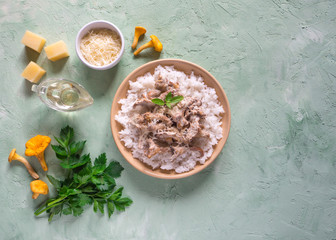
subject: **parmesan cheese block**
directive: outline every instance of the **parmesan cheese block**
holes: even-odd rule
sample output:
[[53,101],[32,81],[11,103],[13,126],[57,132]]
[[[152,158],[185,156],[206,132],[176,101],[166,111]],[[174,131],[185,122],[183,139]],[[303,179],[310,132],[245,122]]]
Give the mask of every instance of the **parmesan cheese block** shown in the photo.
[[37,64],[31,61],[24,70],[21,75],[23,77],[33,83],[37,83],[46,72],[46,71]]
[[69,56],[69,55],[66,44],[61,40],[44,48],[44,49],[49,60],[54,61],[56,61]]
[[24,35],[21,41],[24,45],[38,52],[39,53],[41,52],[44,45],[46,41],[47,40],[38,35],[27,30]]

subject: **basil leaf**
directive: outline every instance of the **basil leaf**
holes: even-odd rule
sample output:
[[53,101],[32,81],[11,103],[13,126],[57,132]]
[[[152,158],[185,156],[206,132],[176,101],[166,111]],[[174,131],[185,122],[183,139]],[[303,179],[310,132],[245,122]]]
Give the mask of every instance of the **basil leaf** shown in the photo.
[[164,105],[164,101],[158,98],[155,98],[151,100],[154,104],[162,106]]
[[166,96],[165,100],[166,102],[170,102],[172,99],[172,94],[170,91]]
[[175,98],[174,96],[170,102],[171,104],[175,104],[183,100],[185,98],[182,96],[175,96]]

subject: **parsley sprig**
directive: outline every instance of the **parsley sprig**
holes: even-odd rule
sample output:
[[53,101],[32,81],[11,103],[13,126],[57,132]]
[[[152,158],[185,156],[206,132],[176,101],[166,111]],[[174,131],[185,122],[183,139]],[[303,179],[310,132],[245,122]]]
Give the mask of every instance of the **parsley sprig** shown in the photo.
[[59,180],[48,174],[47,176],[50,182],[56,189],[58,194],[57,197],[48,199],[43,205],[34,212],[36,216],[46,212],[49,214],[49,222],[56,215],[71,215],[78,216],[82,214],[84,210],[84,206],[93,204],[94,213],[98,210],[103,214],[105,211],[105,204],[107,207],[108,216],[111,217],[115,210],[124,211],[126,207],[132,205],[132,199],[122,196],[123,186],[115,190],[116,186],[115,178],[120,177],[123,168],[117,161],[112,161],[107,165],[106,153],[103,153],[95,159],[93,165],[89,154],[80,155],[85,145],[86,141],[81,141],[77,142],[73,141],[74,131],[71,127],[67,126],[61,130],[59,138],[55,137],[55,139],[60,145],[52,145],[52,149],[55,151],[57,158],[61,161],[60,165],[64,168],[68,170],[68,177],[64,180]]
[[156,98],[152,99],[151,101],[155,104],[162,106],[166,105],[169,108],[171,108],[173,104],[176,104],[184,99],[184,97],[182,96],[178,96],[172,97],[172,93],[170,91],[166,96],[165,101],[161,100],[162,99]]

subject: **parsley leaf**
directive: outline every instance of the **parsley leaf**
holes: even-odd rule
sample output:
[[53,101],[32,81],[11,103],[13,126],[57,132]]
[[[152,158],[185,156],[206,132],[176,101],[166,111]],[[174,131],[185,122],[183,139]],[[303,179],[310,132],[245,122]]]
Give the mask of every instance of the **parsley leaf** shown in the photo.
[[107,166],[107,158],[104,152],[96,158],[92,165],[90,154],[80,154],[84,148],[86,141],[81,141],[77,142],[73,141],[74,135],[74,131],[71,127],[67,126],[60,131],[60,137],[54,137],[59,144],[51,146],[60,162],[61,167],[67,170],[68,174],[67,178],[63,180],[59,180],[48,174],[47,176],[50,182],[55,188],[57,192],[57,197],[48,199],[33,213],[37,216],[45,212],[49,214],[48,221],[51,221],[55,215],[69,215],[78,216],[82,214],[86,205],[93,205],[94,212],[99,211],[104,214],[105,204],[107,207],[107,211],[109,218],[113,214],[115,210],[124,211],[125,207],[129,206],[132,202],[128,197],[122,197],[123,186],[114,191],[116,185],[115,178],[120,177],[121,173],[124,169],[117,161],[112,161]]
[[51,175],[47,175],[47,177],[49,181],[57,190],[61,188],[61,182],[52,176]]
[[121,172],[125,169],[119,164],[121,163],[114,161],[112,161],[104,171],[105,174],[113,178],[117,178],[121,176]]

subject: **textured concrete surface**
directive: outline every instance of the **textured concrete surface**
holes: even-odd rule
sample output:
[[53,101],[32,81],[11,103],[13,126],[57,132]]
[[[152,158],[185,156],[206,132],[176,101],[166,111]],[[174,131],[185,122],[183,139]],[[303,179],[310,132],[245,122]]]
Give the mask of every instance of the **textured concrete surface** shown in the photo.
[[[146,1],[130,0],[126,1],[42,0],[18,1],[0,0],[0,59],[1,81],[0,108],[0,154],[2,162],[0,166],[0,239],[228,239],[323,239],[327,240],[336,239],[336,104],[336,19],[336,0],[317,1],[271,0],[264,1],[244,0],[234,1],[164,0]],[[154,179],[135,170],[125,161],[117,150],[110,131],[109,114],[114,94],[122,80],[135,68],[156,58],[179,58],[194,62],[205,68],[219,80],[228,96],[232,111],[232,127],[228,141],[219,157],[208,169],[190,178],[173,181]],[[14,147],[23,155],[25,141],[37,134],[56,135],[67,123],[76,129],[78,139],[88,139],[86,150],[94,156],[105,151],[109,158],[120,161],[125,168],[123,175],[117,182],[125,187],[125,193],[133,198],[134,203],[126,212],[115,215],[110,219],[89,209],[79,218],[64,216],[49,225],[45,217],[34,218],[33,211],[45,198],[32,201],[29,187],[30,177],[21,165],[7,163],[8,152]],[[77,31],[86,23],[98,19],[108,20],[118,25],[126,38],[126,49],[124,57],[116,68],[103,72],[88,69],[76,58],[74,42]],[[65,114],[48,109],[30,90],[31,84],[19,76],[29,60],[34,60],[48,71],[44,78],[59,77],[71,79],[84,85],[95,99],[94,105],[80,112]],[[44,35],[48,44],[61,40],[66,41],[71,55],[69,59],[54,63],[47,60],[44,52],[39,56],[24,48],[20,41],[26,29]],[[147,42],[150,34],[155,34],[163,41],[164,49],[161,55],[149,51],[138,58],[133,58],[130,46],[135,25],[144,25],[149,32],[141,43]],[[51,174],[59,174],[57,161],[49,147],[46,156]],[[44,180],[44,174],[36,160],[29,158]]]

